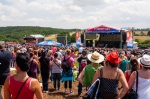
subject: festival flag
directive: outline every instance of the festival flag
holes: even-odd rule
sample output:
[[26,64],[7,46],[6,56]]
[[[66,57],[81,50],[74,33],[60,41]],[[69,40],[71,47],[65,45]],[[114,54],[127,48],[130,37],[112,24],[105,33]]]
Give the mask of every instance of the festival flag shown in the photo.
[[81,38],[80,33],[77,29],[76,31],[76,44],[81,44]]
[[131,48],[132,50],[133,46],[133,38],[132,31],[129,30],[125,32],[127,32],[127,41],[126,39],[127,43],[127,48]]

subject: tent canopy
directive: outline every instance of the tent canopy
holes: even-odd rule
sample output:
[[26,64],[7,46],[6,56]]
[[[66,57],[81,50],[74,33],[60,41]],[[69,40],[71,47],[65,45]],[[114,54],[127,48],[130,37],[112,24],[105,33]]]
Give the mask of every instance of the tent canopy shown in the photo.
[[85,33],[88,34],[107,34],[108,33],[119,34],[121,29],[119,28],[117,28],[109,26],[103,25],[101,25],[99,26],[87,29]]
[[53,45],[58,46],[62,46],[62,43],[59,43],[52,40],[44,40],[44,41],[37,44],[40,46],[52,46]]

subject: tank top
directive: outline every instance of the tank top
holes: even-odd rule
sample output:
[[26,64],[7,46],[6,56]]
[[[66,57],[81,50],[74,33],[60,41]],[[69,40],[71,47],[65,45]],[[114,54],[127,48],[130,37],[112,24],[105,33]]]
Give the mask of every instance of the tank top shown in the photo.
[[30,62],[31,65],[29,66],[31,66],[30,69],[31,72],[37,72],[37,67],[35,63],[34,64],[34,60],[33,58]]
[[[100,71],[101,77],[100,76],[101,85],[100,83],[100,88],[99,92],[102,93],[108,93],[112,92],[113,93],[117,93],[118,91],[118,78],[117,80],[118,76],[118,72],[117,71],[116,79],[113,79],[103,78],[103,67]],[[118,70],[119,72],[119,69]]]
[[[17,99],[35,99],[34,94],[34,93],[30,88],[30,86],[32,78],[29,78],[26,82],[21,91]],[[15,99],[17,94],[18,94],[19,91],[24,82],[16,81],[13,76],[11,76],[9,82],[10,83],[9,86],[9,90],[12,96],[12,99]]]

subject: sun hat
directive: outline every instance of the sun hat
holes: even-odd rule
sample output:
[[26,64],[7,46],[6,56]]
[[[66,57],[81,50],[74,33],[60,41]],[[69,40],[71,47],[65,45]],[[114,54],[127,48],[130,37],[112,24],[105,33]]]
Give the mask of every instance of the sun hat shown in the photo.
[[120,58],[118,53],[115,51],[112,52],[106,56],[106,60],[111,63],[116,64],[118,64],[120,62]]
[[138,62],[144,67],[150,67],[150,55],[144,54],[146,55],[144,55],[140,58],[138,58]]
[[104,56],[100,54],[96,51],[91,54],[87,54],[89,55],[87,56],[90,61],[94,63],[102,63],[100,62],[104,61]]

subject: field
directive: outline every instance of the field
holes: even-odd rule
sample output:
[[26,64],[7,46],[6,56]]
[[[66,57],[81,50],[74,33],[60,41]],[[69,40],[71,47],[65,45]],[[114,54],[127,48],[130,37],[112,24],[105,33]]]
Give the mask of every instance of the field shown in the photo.
[[134,36],[134,40],[137,39],[144,41],[145,40],[150,40],[150,36]]
[[[45,36],[45,40],[52,40],[57,41],[56,36],[58,35],[52,34],[54,35],[50,35],[46,37]],[[71,36],[76,32],[71,32],[70,34]]]

